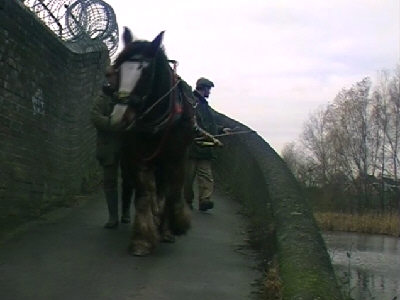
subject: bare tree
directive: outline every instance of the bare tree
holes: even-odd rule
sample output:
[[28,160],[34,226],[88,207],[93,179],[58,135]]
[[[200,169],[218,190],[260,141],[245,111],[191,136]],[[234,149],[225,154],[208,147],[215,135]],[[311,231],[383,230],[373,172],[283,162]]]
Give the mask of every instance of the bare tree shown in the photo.
[[281,155],[282,159],[286,162],[287,165],[294,175],[299,182],[308,187],[316,185],[317,179],[315,172],[317,168],[309,156],[307,156],[301,147],[297,146],[295,142],[292,142],[285,145],[282,150]]
[[343,110],[341,111],[343,123],[342,124],[345,134],[345,138],[348,143],[347,145],[349,150],[348,154],[355,167],[356,179],[355,186],[363,197],[365,207],[369,205],[369,198],[368,187],[369,175],[373,168],[372,162],[374,154],[370,150],[374,147],[370,147],[373,143],[373,137],[370,130],[371,126],[369,103],[370,105],[369,91],[370,93],[371,82],[369,78],[364,78],[363,80],[357,83],[345,93],[345,98],[338,102],[339,106]]
[[314,161],[314,165],[318,166],[316,171],[319,172],[320,185],[324,185],[328,183],[329,177],[329,169],[330,147],[328,137],[328,130],[326,116],[326,110],[319,108],[315,113],[311,114],[309,120],[305,122],[303,131],[302,136],[302,142],[304,146],[310,153]]
[[386,132],[386,136],[388,140],[389,146],[390,146],[393,170],[393,177],[397,183],[398,177],[398,171],[400,139],[400,65],[397,69],[395,74],[388,83],[387,93],[388,94],[384,95],[388,97],[388,115],[390,116],[388,122],[388,126]]
[[373,160],[370,149],[372,138],[369,130],[371,125],[370,121],[369,98],[369,93],[371,85],[369,78],[364,78],[362,81],[358,82],[349,89],[343,89],[335,98],[332,104],[329,105],[326,111],[320,114],[321,117],[310,121],[303,136],[307,146],[314,146],[313,151],[318,157],[321,164],[321,169],[324,173],[323,179],[326,180],[330,175],[340,173],[345,175],[348,179],[352,181],[358,192],[358,194],[363,195],[364,202],[368,203],[367,182],[369,173],[372,169],[371,161]]
[[[381,199],[380,204],[382,211],[385,207],[385,201],[384,178],[390,177],[397,184],[399,176],[398,172],[400,159],[400,65],[392,77],[388,72],[381,72],[378,82],[372,94],[372,81],[367,77],[356,83],[350,88],[341,90],[332,102],[325,108],[320,108],[305,122],[300,142],[303,149],[294,143],[288,144],[284,149],[282,155],[297,178],[302,178],[302,183],[314,182],[321,187],[340,187],[346,190],[351,187],[349,191],[353,191],[358,197],[358,208],[370,207],[371,193],[377,182],[376,176],[381,175]],[[400,189],[397,185],[397,195],[399,214],[400,219]]]
[[392,129],[394,133],[394,136],[392,136],[392,142],[391,146],[392,152],[393,165],[394,177],[396,185],[396,193],[398,210],[399,226],[400,228],[400,194],[398,180],[398,167],[399,159],[398,155],[400,150],[400,143],[399,139],[400,135],[400,64],[396,70],[395,74],[392,79],[389,86],[390,100],[390,106],[392,113],[394,116],[392,119]]
[[390,113],[389,94],[389,75],[387,71],[378,72],[378,81],[371,98],[372,108],[372,122],[374,125],[376,158],[375,162],[380,171],[380,175],[381,179],[380,184],[380,207],[383,212],[385,208],[385,183],[384,179],[388,174],[387,165],[386,163],[387,159],[386,154],[388,145],[392,144],[391,130],[388,128],[392,117]]

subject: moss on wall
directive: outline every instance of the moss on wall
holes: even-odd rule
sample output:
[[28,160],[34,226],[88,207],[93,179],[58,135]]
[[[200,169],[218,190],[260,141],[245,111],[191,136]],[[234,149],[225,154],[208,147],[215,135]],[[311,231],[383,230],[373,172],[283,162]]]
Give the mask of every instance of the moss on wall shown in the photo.
[[[240,199],[249,210],[251,219],[259,228],[258,233],[265,236],[261,240],[266,253],[271,257],[276,254],[278,262],[279,275],[282,281],[282,299],[342,299],[324,242],[317,227],[310,209],[307,204],[298,184],[284,162],[268,144],[258,134],[246,134],[221,138],[225,146],[220,152],[215,165],[215,171],[219,184],[226,185],[228,189],[236,198]],[[242,130],[249,130],[249,128],[219,113],[217,122],[231,128],[236,127]]]

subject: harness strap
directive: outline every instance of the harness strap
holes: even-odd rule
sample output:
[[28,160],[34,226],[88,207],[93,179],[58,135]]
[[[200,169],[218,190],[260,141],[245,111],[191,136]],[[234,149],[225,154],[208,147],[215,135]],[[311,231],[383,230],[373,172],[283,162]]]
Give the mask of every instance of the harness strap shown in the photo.
[[152,109],[163,99],[170,94],[171,100],[172,108],[171,112],[166,120],[157,126],[159,128],[165,124],[167,126],[164,134],[157,148],[153,154],[143,160],[147,162],[153,159],[158,156],[168,137],[172,126],[171,126],[174,121],[176,115],[182,114],[182,106],[178,103],[176,95],[176,88],[181,81],[182,80],[178,79],[176,71],[177,63],[176,61],[172,61],[174,65],[172,77],[172,88],[164,95],[159,99],[150,107],[144,112],[147,113]]
[[[132,120],[132,121],[126,128],[126,130],[131,130],[136,123],[136,122],[141,120],[142,119],[149,113],[163,100],[169,95],[170,95],[172,91],[174,91],[176,87],[177,87],[181,80],[179,80],[179,81],[175,83],[175,85],[171,87],[171,89],[167,92],[154,103],[147,109],[136,119]],[[166,119],[156,126],[157,127],[161,127],[166,123],[168,122],[169,117],[166,118]]]
[[146,115],[166,97],[176,88],[181,80],[178,80],[171,88],[168,92],[167,92],[154,103],[145,111],[141,114],[140,119],[141,119]]
[[173,117],[175,114],[175,109],[172,114],[171,112],[171,117],[168,119],[169,123],[163,136],[157,148],[153,154],[143,160],[147,162],[153,159],[158,156],[169,135],[172,123]]

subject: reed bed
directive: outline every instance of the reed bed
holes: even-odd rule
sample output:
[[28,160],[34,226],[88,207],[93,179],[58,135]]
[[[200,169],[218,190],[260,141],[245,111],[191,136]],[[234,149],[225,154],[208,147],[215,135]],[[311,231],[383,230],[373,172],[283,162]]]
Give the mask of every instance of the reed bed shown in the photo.
[[333,231],[342,231],[375,234],[381,234],[395,236],[400,236],[400,219],[399,215],[390,213],[380,214],[375,213],[355,214],[351,214],[328,212],[313,212],[318,225],[322,230]]

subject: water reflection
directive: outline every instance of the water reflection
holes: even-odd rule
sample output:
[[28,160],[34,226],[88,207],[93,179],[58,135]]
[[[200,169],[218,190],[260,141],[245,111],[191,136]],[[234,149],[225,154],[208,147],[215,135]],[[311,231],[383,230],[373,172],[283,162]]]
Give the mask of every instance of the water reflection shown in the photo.
[[400,299],[400,239],[386,236],[336,232],[328,232],[323,234],[329,252],[339,281],[344,289],[345,293],[352,298],[358,300],[366,300],[371,299],[380,300],[384,300]]

